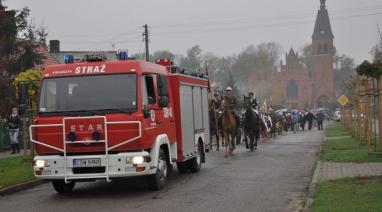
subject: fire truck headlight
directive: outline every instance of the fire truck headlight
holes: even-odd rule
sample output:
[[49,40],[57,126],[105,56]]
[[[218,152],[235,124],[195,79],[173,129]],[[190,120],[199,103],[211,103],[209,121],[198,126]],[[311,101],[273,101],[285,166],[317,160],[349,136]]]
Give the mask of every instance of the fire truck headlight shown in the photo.
[[144,157],[142,156],[134,156],[132,160],[133,164],[142,164],[144,161]]
[[44,160],[35,160],[35,162],[34,163],[37,168],[49,167],[49,165],[50,165],[48,161]]

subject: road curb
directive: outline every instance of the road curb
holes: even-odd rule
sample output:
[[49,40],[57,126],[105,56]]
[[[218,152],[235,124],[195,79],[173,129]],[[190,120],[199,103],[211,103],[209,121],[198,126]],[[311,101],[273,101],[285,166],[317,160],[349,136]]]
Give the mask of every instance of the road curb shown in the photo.
[[313,175],[312,180],[309,186],[308,195],[308,197],[305,203],[304,208],[302,211],[305,212],[309,212],[310,210],[310,208],[314,201],[314,197],[315,189],[317,182],[318,182],[321,168],[321,161],[317,161],[316,164],[315,170]]
[[[309,212],[310,210],[311,205],[313,204],[314,200],[315,187],[319,179],[320,172],[321,168],[321,163],[323,163],[319,160],[320,155],[319,157],[322,148],[322,144],[321,143],[318,153],[318,159],[315,163],[315,168],[313,176],[309,186],[308,192],[308,196],[303,209],[302,211],[305,212]],[[326,141],[327,139],[326,135],[324,135],[322,141],[322,143]]]
[[0,190],[0,196],[12,194],[18,192],[32,188],[37,186],[48,182],[49,181],[39,180],[33,180],[28,182],[19,184],[5,188]]

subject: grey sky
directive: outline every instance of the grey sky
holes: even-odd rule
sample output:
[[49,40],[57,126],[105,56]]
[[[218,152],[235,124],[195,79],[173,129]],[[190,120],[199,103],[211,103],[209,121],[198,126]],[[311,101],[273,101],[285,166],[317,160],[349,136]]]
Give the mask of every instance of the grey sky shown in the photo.
[[[177,53],[184,53],[186,49],[196,44],[200,45],[204,52],[212,52],[220,56],[225,56],[238,53],[248,45],[272,41],[280,43],[285,51],[292,47],[298,49],[311,41],[316,14],[319,7],[319,0],[153,0],[12,0],[8,0],[4,3],[11,9],[19,9],[25,6],[30,7],[32,16],[37,24],[43,23],[49,30],[49,39],[61,39],[61,50],[111,50],[114,43],[116,49],[129,49],[129,53],[143,52],[144,45],[141,41],[142,25],[147,23],[150,27],[151,37],[150,47],[151,51],[167,49]],[[335,39],[335,45],[340,53],[349,55],[355,58],[357,62],[370,58],[369,50],[377,43],[379,38],[376,25],[378,20],[382,28],[382,0],[326,0],[332,22],[332,26]]]

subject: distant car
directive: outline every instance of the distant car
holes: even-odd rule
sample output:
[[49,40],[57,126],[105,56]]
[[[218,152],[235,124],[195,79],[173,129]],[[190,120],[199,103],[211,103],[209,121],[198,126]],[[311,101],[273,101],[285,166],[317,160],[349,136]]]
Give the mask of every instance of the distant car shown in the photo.
[[335,111],[333,116],[333,120],[339,122],[341,119],[341,115],[340,111]]

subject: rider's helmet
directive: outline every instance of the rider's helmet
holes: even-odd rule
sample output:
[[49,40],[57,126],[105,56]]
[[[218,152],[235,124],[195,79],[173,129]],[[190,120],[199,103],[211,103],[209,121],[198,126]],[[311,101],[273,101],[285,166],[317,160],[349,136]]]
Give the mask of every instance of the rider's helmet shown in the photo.
[[226,91],[232,91],[232,89],[229,85],[226,89]]

